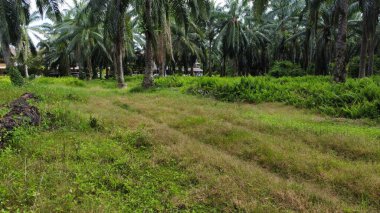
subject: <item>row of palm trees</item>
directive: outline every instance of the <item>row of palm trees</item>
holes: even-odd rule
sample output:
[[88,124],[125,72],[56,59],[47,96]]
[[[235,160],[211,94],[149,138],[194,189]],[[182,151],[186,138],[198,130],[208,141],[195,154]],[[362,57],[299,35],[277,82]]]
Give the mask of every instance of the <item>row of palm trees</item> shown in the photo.
[[206,16],[207,12],[205,9],[208,2],[204,0],[158,0],[136,1],[114,0],[84,0],[82,1],[74,1],[74,6],[62,16],[62,20],[49,27],[46,34],[48,39],[41,42],[42,51],[45,55],[50,65],[56,66],[61,70],[69,70],[73,60],[86,71],[87,79],[91,79],[94,68],[111,66],[119,87],[124,87],[125,59],[133,55],[137,46],[144,46],[145,64],[145,74],[143,87],[153,87],[153,72],[155,61],[163,74],[165,70],[167,58],[173,58],[173,48],[172,27],[174,23],[180,31],[186,31],[192,25],[196,25],[191,21]]
[[[213,74],[216,70],[221,75],[261,75],[267,73],[273,61],[288,60],[317,75],[333,74],[335,82],[343,82],[347,79],[346,65],[353,56],[360,55],[359,77],[371,76],[374,72],[374,54],[378,51],[379,31],[378,18],[380,11],[380,0],[226,0],[224,6],[210,0],[74,0],[74,5],[66,11],[59,11],[60,0],[36,0],[41,14],[49,16],[54,23],[42,25],[39,30],[46,38],[39,43],[39,54],[43,56],[48,66],[58,68],[61,74],[68,74],[72,65],[79,65],[81,70],[86,70],[86,78],[91,79],[98,70],[111,67],[119,87],[125,87],[124,76],[126,65],[134,57],[137,50],[144,53],[145,63],[144,87],[153,87],[153,71],[155,63],[161,75],[165,75],[166,66],[174,70],[183,70],[186,74],[196,61],[201,61],[207,74]],[[0,20],[3,24],[0,28],[0,37],[3,57],[8,66],[12,65],[9,48],[9,44],[14,44],[20,52],[21,64],[29,58],[33,46],[27,32],[31,18],[28,1],[18,0],[0,0]]]

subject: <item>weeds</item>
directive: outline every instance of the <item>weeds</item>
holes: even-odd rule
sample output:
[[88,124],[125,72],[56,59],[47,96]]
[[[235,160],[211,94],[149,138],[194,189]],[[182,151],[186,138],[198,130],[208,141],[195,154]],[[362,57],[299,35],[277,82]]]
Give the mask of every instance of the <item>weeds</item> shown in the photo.
[[351,118],[367,118],[379,120],[380,116],[380,82],[379,77],[368,78],[364,79],[349,79],[347,83],[341,84],[333,84],[328,77],[318,77],[312,76],[295,78],[285,77],[281,78],[261,77],[225,78],[208,77],[198,78],[185,78],[175,77],[157,80],[156,85],[164,87],[181,86],[189,93],[208,97],[212,97],[223,101],[256,103],[267,102],[281,102],[295,106],[314,110],[331,116]]

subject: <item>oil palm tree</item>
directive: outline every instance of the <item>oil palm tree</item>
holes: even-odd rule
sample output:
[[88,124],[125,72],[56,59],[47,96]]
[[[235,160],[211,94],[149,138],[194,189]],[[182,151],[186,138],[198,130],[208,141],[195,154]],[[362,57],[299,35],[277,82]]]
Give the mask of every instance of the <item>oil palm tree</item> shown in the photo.
[[193,23],[186,33],[184,28],[174,24],[172,27],[173,51],[174,57],[177,61],[175,62],[181,62],[182,67],[185,73],[185,74],[189,74],[188,71],[190,66],[191,73],[193,76],[193,70],[194,64],[198,58],[198,60],[204,58],[201,41],[203,40],[203,35],[197,27]]
[[[0,0],[0,22],[2,23],[0,26],[0,36],[2,52],[4,60],[8,67],[14,66],[11,60],[11,55],[9,45],[14,44],[12,45],[17,46],[20,41],[22,32],[21,25],[23,19],[27,20],[29,19],[30,7],[31,1],[7,0]],[[59,3],[63,0],[36,0],[37,5],[41,14],[47,8],[54,12],[55,16],[60,19]]]
[[[143,83],[143,87],[147,88],[152,87],[154,83],[153,78],[154,54],[154,48],[157,47],[157,31],[165,32],[170,28],[169,21],[168,21],[172,16],[177,24],[184,27],[186,32],[189,27],[190,21],[191,18],[195,19],[206,15],[208,2],[207,0],[173,0],[169,1],[163,0],[144,0],[144,1],[135,1],[135,7],[139,8],[140,14],[143,18],[145,38],[146,42],[145,53],[145,70]],[[165,51],[172,52],[171,41],[170,34],[165,33],[164,40],[163,42],[169,44]]]
[[219,32],[222,27],[222,21],[225,16],[225,11],[220,6],[216,4],[215,0],[209,2],[209,7],[210,13],[208,17],[205,22],[205,34],[207,41],[206,40],[207,50],[207,65],[208,73],[211,74],[213,65],[213,60],[215,57],[215,55],[218,55],[218,51],[215,44],[216,43],[215,41],[218,36]]
[[333,34],[333,30],[334,20],[333,21],[334,6],[326,5],[321,8],[320,17],[317,24],[317,34],[316,38],[315,57],[315,66],[314,75],[326,75],[328,72],[328,68],[331,56],[330,50],[331,42]]
[[243,52],[248,43],[248,39],[247,34],[248,31],[244,25],[243,20],[246,13],[246,8],[248,5],[248,1],[232,0],[228,1],[225,7],[230,9],[224,18],[222,27],[217,39],[220,46],[223,57],[223,71],[222,75],[226,75],[226,60],[229,58],[233,59],[235,63],[235,72],[238,72],[239,68],[238,63],[238,58],[239,54]]
[[144,1],[145,5],[144,17],[145,33],[145,38],[146,42],[145,49],[145,67],[143,83],[142,82],[143,87],[148,88],[153,86],[153,71],[154,63],[153,48],[154,34],[153,13],[153,0],[146,0]]
[[91,80],[93,76],[93,67],[92,60],[94,53],[95,49],[103,50],[106,56],[108,53],[103,44],[104,39],[103,34],[103,23],[93,23],[88,14],[83,12],[85,8],[85,2],[81,2],[75,5],[75,10],[77,11],[72,18],[70,17],[62,21],[56,28],[56,30],[59,36],[55,42],[61,43],[69,40],[66,50],[67,54],[73,53],[78,62],[83,66],[80,67],[86,67],[86,79]]
[[274,32],[273,24],[269,22],[257,22],[253,21],[254,17],[251,15],[249,15],[244,19],[246,31],[246,37],[248,38],[248,42],[247,46],[240,55],[239,62],[245,70],[240,74],[249,75],[247,74],[255,75],[265,74],[269,66],[269,62],[271,58],[275,55],[274,52],[278,47],[273,40],[278,37]]
[[8,68],[14,65],[11,60],[11,53],[9,45],[14,44],[14,45],[19,41],[20,37],[20,30],[21,32],[20,26],[19,5],[17,1],[0,0],[0,36],[2,52],[3,58]]
[[362,28],[361,45],[360,59],[359,76],[361,78],[367,76],[372,75],[373,71],[373,63],[374,49],[375,45],[374,45],[377,23],[378,25],[378,17],[380,13],[380,0],[359,0],[360,8],[363,14]]
[[349,2],[348,0],[336,0],[336,10],[338,21],[338,28],[335,51],[336,49],[336,66],[334,72],[334,81],[339,83],[347,81],[346,80],[346,75],[347,77],[346,68],[346,52],[347,46],[346,42],[347,38],[348,14]]
[[121,88],[125,87],[123,60],[125,56],[125,42],[126,20],[127,13],[130,2],[129,0],[90,0],[88,5],[88,9],[91,14],[93,19],[97,21],[103,21],[105,28],[105,33],[109,38],[113,44],[112,48],[112,56],[116,78],[118,87]]
[[34,56],[37,52],[37,49],[32,41],[32,36],[36,39],[42,41],[41,34],[45,33],[42,30],[42,26],[38,24],[38,21],[42,18],[40,13],[38,12],[34,12],[28,16],[24,15],[26,14],[21,15],[20,39],[20,41],[17,50],[18,48],[18,61],[20,61],[23,66],[24,72],[25,77],[28,78],[29,77],[28,66],[30,53],[34,54]]

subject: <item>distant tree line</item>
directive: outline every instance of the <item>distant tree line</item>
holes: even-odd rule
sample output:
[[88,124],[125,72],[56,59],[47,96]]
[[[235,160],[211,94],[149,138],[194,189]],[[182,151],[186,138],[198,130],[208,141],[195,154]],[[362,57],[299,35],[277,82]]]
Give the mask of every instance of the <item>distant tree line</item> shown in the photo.
[[[35,13],[30,12],[30,1],[16,0],[0,0],[0,39],[3,58],[8,67],[18,65],[27,78],[30,69],[43,65],[45,69],[56,70],[62,76],[68,75],[77,66],[83,78],[90,80],[106,69],[106,76],[114,76],[119,87],[125,87],[124,76],[139,70],[144,73],[143,87],[150,87],[154,85],[153,74],[155,70],[163,77],[169,69],[171,73],[192,74],[189,70],[196,62],[200,62],[206,75],[236,76],[249,75],[264,75],[271,71],[277,75],[291,75],[298,73],[313,75],[332,75],[335,82],[345,82],[347,75],[347,65],[354,62],[351,67],[357,67],[357,72],[352,76],[361,78],[373,75],[377,70],[377,59],[376,55],[379,51],[379,26],[380,0],[227,0],[223,6],[209,0],[75,0],[71,8],[61,11],[59,6],[61,1],[51,0],[36,0],[39,11]],[[30,24],[46,15],[53,22],[36,27]],[[36,48],[31,40],[31,35],[41,38]],[[11,55],[10,44],[16,48],[16,55]],[[287,72],[281,74],[282,68]],[[290,69],[288,74],[285,67]]]

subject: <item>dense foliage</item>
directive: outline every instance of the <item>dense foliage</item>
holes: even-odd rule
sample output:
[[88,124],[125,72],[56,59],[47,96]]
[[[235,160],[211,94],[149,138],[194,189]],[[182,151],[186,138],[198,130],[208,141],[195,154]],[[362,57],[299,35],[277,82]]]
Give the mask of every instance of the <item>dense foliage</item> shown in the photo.
[[161,78],[156,81],[157,85],[163,87],[183,87],[186,92],[193,94],[211,97],[225,101],[240,101],[253,103],[270,102],[281,102],[299,107],[311,109],[330,115],[351,118],[367,118],[380,119],[380,77],[376,77],[357,80],[353,79],[349,79],[345,84],[333,84],[329,78],[308,76],[295,78],[287,77],[280,78],[264,77],[221,78],[214,77],[194,78],[175,77]]
[[[202,68],[204,75],[239,76],[271,74],[273,76],[333,75],[336,82],[345,82],[347,74],[359,78],[373,76],[379,69],[376,55],[380,50],[378,19],[380,8],[380,0],[336,0],[332,1],[310,0],[262,0],[258,1],[240,0],[219,1],[213,0],[133,1],[119,0],[74,0],[65,6],[66,10],[59,10],[60,2],[55,0],[45,1],[36,0],[39,12],[32,13],[29,1],[17,1],[13,4],[8,1],[0,1],[1,19],[5,24],[1,26],[2,56],[9,67],[14,62],[23,67],[23,76],[29,77],[29,67],[39,67],[45,69],[44,74],[55,76],[78,75],[88,80],[93,78],[114,77],[119,87],[125,87],[124,75],[144,73],[144,87],[153,87],[153,74],[164,76],[171,74],[200,75],[194,69]],[[34,24],[46,14],[50,21],[41,25]],[[45,65],[35,66],[36,59]],[[36,46],[32,39],[40,41]],[[10,45],[14,46],[15,51],[11,51]]]
[[300,65],[292,63],[291,61],[276,61],[273,65],[269,73],[267,73],[271,76],[276,77],[287,77],[285,76],[292,77],[298,77],[303,76],[307,74],[305,70],[302,69]]

